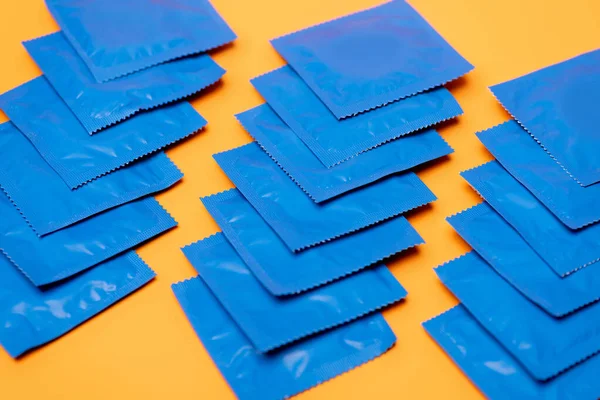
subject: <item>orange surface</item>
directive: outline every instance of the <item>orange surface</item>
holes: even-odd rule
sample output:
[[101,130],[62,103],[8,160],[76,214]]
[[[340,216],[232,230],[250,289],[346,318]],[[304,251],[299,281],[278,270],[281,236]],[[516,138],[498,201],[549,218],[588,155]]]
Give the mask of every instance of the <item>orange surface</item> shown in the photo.
[[[185,174],[184,182],[157,198],[179,222],[179,227],[140,249],[139,254],[159,275],[154,282],[91,321],[53,343],[15,362],[0,350],[0,398],[13,399],[229,399],[234,397],[188,324],[171,291],[170,284],[195,274],[178,248],[219,230],[197,198],[232,187],[210,155],[250,141],[232,115],[262,103],[248,79],[284,64],[269,44],[268,39],[329,19],[378,4],[379,0],[212,0],[215,5],[239,36],[234,45],[215,53],[215,59],[228,71],[221,84],[192,103],[209,122],[207,130],[168,152]],[[457,301],[440,284],[431,268],[469,250],[443,218],[480,201],[457,173],[491,159],[473,133],[508,119],[488,90],[489,86],[600,46],[600,3],[596,0],[409,0],[476,69],[448,87],[466,112],[459,120],[440,129],[442,135],[456,151],[450,158],[418,173],[440,200],[410,217],[411,222],[428,243],[388,265],[410,294],[406,302],[385,312],[385,317],[397,335],[397,345],[381,358],[298,396],[304,399],[414,399],[478,399],[482,396],[423,331],[420,323],[454,305]],[[40,74],[19,42],[58,30],[41,0],[2,1],[0,8],[0,93]]]

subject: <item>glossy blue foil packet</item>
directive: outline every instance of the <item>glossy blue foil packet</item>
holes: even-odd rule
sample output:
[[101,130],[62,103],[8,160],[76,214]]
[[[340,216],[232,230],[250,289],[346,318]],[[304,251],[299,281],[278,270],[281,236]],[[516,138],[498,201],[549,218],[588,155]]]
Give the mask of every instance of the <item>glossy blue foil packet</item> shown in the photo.
[[325,166],[330,167],[350,159],[358,154],[377,147],[392,140],[462,114],[462,109],[447,89],[439,88],[401,100],[363,114],[339,121],[327,108],[309,87],[291,67],[286,66],[250,80],[254,86],[278,115],[305,144]]
[[391,177],[322,204],[315,204],[289,177],[255,142],[213,156],[239,190],[275,231],[292,251],[298,251],[314,246],[367,227],[433,201],[436,197],[414,173],[408,173]]
[[163,152],[152,156],[99,178],[76,190],[71,190],[52,168],[40,155],[28,139],[21,134],[12,123],[8,122],[0,125],[0,186],[19,210],[24,217],[38,235],[45,235],[66,227],[103,211],[167,188],[179,181],[183,175]]
[[561,317],[600,299],[600,268],[592,266],[563,278],[557,275],[550,267],[505,220],[486,203],[482,203],[448,218],[449,222],[464,240],[504,278],[529,299],[541,307],[550,314],[556,317]]
[[324,23],[272,40],[272,44],[338,119],[354,115],[442,85],[469,72],[474,67],[461,56],[405,1],[395,0],[373,8]]
[[493,161],[476,168],[460,173],[469,183],[506,221],[512,225],[529,244],[557,273],[563,277],[591,264],[596,263],[600,258],[600,224],[591,225],[576,231],[569,229],[530,192],[511,175],[498,163]]
[[93,133],[128,118],[141,111],[151,109],[189,96],[217,82],[226,71],[212,60],[210,56],[204,54],[185,58],[166,63],[105,83],[98,83],[61,31],[25,42],[25,48],[43,72],[46,78],[88,132]]
[[141,113],[127,120],[106,129],[100,134],[90,136],[60,97],[44,77],[38,77],[0,96],[0,107],[23,134],[29,139],[44,158],[71,188],[76,188],[90,181],[124,166],[142,157],[157,151],[194,133],[206,125],[206,120],[199,115],[189,103],[182,102]]
[[436,131],[430,130],[399,139],[360,155],[346,162],[329,169],[323,165],[311,151],[277,115],[269,105],[264,104],[235,116],[248,132],[276,163],[314,200],[318,203],[322,202],[395,173],[406,171],[416,166],[450,154],[453,150]]
[[461,302],[478,321],[538,380],[548,380],[600,351],[600,303],[596,303],[558,320],[529,300],[499,275],[480,257],[474,251],[465,255],[439,267],[435,271],[443,283]]
[[188,259],[227,311],[259,352],[267,352],[315,334],[344,324],[404,299],[407,294],[405,290],[384,265],[379,265],[305,293],[283,298],[274,296],[263,287],[223,235],[218,233],[205,239],[187,246],[182,249]]
[[397,253],[425,242],[403,216],[390,219],[369,228],[307,250],[299,253],[293,253],[236,188],[221,193],[202,198],[203,203],[222,230],[225,236],[254,275],[269,292],[278,296],[296,294],[333,281],[359,271]]
[[276,400],[290,397],[322,383],[357,367],[381,355],[394,345],[396,337],[381,315],[377,313],[311,337],[267,354],[263,354],[255,350],[247,337],[199,277],[172,285],[174,293],[189,321],[211,358],[239,400]]
[[600,382],[597,378],[597,372],[600,368],[600,357],[595,356],[576,367],[567,371],[548,382],[540,382],[533,379],[518,361],[471,316],[464,306],[459,305],[422,324],[428,333],[448,355],[471,381],[487,398],[497,400],[572,400],[597,399],[600,395]]
[[37,236],[5,194],[0,194],[0,250],[37,286],[47,285],[67,278],[106,260],[176,226],[176,222],[152,197],[131,202],[104,212],[41,238]]
[[493,86],[490,89],[506,110],[527,129],[530,134],[564,169],[567,173],[581,184],[587,186],[600,182],[600,156],[597,150],[600,146],[600,137],[596,134],[600,121],[597,111],[598,99],[597,95],[600,91],[600,50],[595,50],[504,83]]
[[510,121],[477,134],[478,138],[503,166],[507,170],[523,185],[530,191],[558,218],[571,229],[578,229],[600,220],[600,185],[583,187],[566,174],[560,166],[546,154],[542,147],[538,145],[516,121]]
[[98,82],[103,82],[126,75],[172,60],[220,47],[234,40],[236,35],[207,0],[180,0],[160,1],[134,0],[105,2],[93,0],[46,0],[46,5],[65,35]]
[[155,274],[134,252],[129,252],[101,264],[58,285],[42,289],[36,287],[10,263],[6,256],[0,255],[0,330],[0,344],[14,359],[28,351],[52,341],[67,333],[141,287],[154,278]]

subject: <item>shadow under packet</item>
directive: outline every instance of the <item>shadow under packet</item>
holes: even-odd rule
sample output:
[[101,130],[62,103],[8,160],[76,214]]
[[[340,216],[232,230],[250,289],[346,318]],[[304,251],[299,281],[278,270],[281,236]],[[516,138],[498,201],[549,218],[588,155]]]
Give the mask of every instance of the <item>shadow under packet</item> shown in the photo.
[[203,203],[222,230],[225,236],[254,275],[272,295],[281,296],[297,294],[331,282],[357,272],[402,251],[425,242],[404,217],[400,216],[382,222],[374,226],[309,249],[296,253],[292,252],[236,188],[221,193],[202,198]]
[[406,171],[414,167],[450,154],[454,151],[435,130],[428,130],[406,137],[401,138],[357,156],[332,168],[325,167],[310,150],[278,116],[269,105],[265,104],[236,115],[236,118],[267,154],[318,204],[393,174]]
[[251,82],[268,104],[313,153],[324,166],[330,168],[348,161],[356,156],[385,144],[391,145],[398,138],[447,120],[457,117],[464,112],[448,90],[444,88],[439,88],[401,100],[343,120],[338,120],[291,67],[285,66],[253,79]]
[[600,260],[600,224],[594,224],[578,230],[572,230],[567,227],[530,192],[522,185],[497,162],[492,161],[470,170],[464,171],[460,174],[508,223],[512,225],[527,242],[546,262],[558,274],[563,277],[576,272]]
[[104,83],[99,84],[61,31],[25,42],[24,46],[41,70],[46,78],[87,131],[89,135],[120,122],[142,111],[152,109],[188,97],[217,82],[226,72],[209,55],[203,54],[187,57],[162,64]]
[[206,120],[187,102],[181,102],[140,113],[116,125],[106,128],[101,134],[89,135],[68,107],[44,77],[41,76],[0,95],[0,106],[13,123],[33,144],[42,156],[72,189],[76,188],[148,155],[164,148],[197,132],[206,125]]
[[173,291],[186,316],[206,350],[236,396],[241,400],[278,400],[298,394],[368,362],[383,354],[395,344],[396,337],[380,313],[375,313],[336,328],[308,338],[267,354],[256,351],[247,337],[199,277],[172,285]]
[[600,139],[596,133],[600,124],[597,109],[600,90],[600,49],[599,49],[544,68],[513,80],[489,87],[491,91],[504,108],[515,118],[542,147],[554,161],[562,167],[564,171],[581,185],[588,186],[600,182],[600,156],[597,150],[600,146]]
[[494,156],[502,166],[541,201],[552,213],[571,229],[578,229],[600,221],[600,185],[595,185],[583,187],[565,173],[561,166],[549,157],[544,150],[517,122],[513,120],[484,131],[477,133],[478,138]]
[[600,296],[600,268],[593,266],[562,278],[533,250],[514,228],[485,202],[447,218],[448,221],[462,238],[505,279],[530,300],[555,317],[562,317],[599,300]]
[[469,311],[530,373],[536,380],[547,381],[600,352],[600,303],[596,303],[562,318],[555,318],[530,301],[509,283],[494,271],[492,267],[473,251],[434,269],[436,273],[445,286],[452,292]]
[[597,378],[597,372],[600,367],[600,356],[595,356],[549,381],[541,382],[533,379],[518,361],[471,315],[463,305],[459,305],[422,324],[432,338],[472,382],[487,398],[497,400],[511,400],[515,399],[528,400],[572,400],[597,399],[600,395],[600,382]]
[[83,220],[96,214],[170,187],[180,180],[183,175],[166,154],[161,152],[99,178],[75,190],[71,190],[52,168],[40,155],[28,139],[10,122],[0,124],[0,187],[10,199],[34,231],[40,236],[46,235]]
[[16,358],[29,351],[54,340],[67,333],[141,287],[154,278],[156,274],[132,251],[102,263],[95,267],[57,285],[42,289],[33,286],[30,281],[15,268],[4,255],[0,254],[0,321],[0,344],[12,358]]
[[283,298],[274,296],[263,287],[223,235],[218,233],[207,238],[186,246],[182,250],[187,258],[216,297],[246,335],[258,352],[265,353],[321,332],[344,324],[398,302],[406,297],[407,292],[384,265],[379,265],[305,293]]
[[272,40],[272,45],[338,119],[355,115],[442,85],[471,71],[474,67],[449,45],[429,24],[425,19],[403,0],[394,0],[379,6],[313,26]]
[[154,198],[141,199],[111,209],[43,237],[38,237],[4,193],[0,193],[0,251],[6,255],[36,286],[43,286],[57,282],[79,273],[116,255],[132,248],[176,226],[176,222],[160,205]]
[[47,7],[73,47],[99,83],[120,77],[163,63],[220,47],[234,40],[236,35],[207,0],[148,1],[144,0],[113,1],[108,4],[92,0],[45,0]]
[[318,245],[378,223],[434,201],[436,197],[418,177],[411,172],[389,177],[322,204],[315,203],[290,178],[255,142],[248,144],[213,156],[232,182],[293,252],[299,251]]

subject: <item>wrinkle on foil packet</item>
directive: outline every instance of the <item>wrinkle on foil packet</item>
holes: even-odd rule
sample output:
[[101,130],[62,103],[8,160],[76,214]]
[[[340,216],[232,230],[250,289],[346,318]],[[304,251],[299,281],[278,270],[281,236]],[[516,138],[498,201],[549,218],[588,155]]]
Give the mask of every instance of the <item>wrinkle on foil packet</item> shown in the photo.
[[274,296],[263,287],[223,235],[218,233],[207,238],[187,246],[182,249],[187,258],[213,293],[259,352],[268,352],[312,335],[347,323],[404,299],[407,293],[386,267],[382,264],[305,293],[283,298]]
[[469,72],[474,67],[449,45],[409,4],[402,0],[395,0],[370,9],[307,28],[272,40],[272,45],[339,120],[442,85]]
[[592,266],[563,278],[556,274],[550,267],[504,219],[485,202],[448,218],[448,221],[464,240],[504,278],[523,294],[550,314],[556,317],[562,317],[600,299],[600,268]]
[[173,291],[191,325],[215,364],[239,400],[276,400],[290,397],[320,384],[371,360],[384,353],[394,345],[396,337],[380,313],[375,313],[339,327],[308,338],[267,354],[256,351],[251,342],[212,293],[199,276],[172,286]]
[[551,316],[524,296],[508,282],[495,272],[492,267],[474,252],[470,252],[437,268],[435,272],[443,283],[460,301],[469,311],[525,368],[537,380],[546,381],[589,358],[600,351],[600,303],[596,303],[560,319]]
[[401,216],[387,220],[372,227],[298,253],[293,253],[236,188],[221,193],[202,198],[203,203],[222,230],[225,236],[254,275],[269,292],[277,296],[296,294],[328,283],[359,271],[384,259],[409,248],[425,242],[405,218]]
[[567,371],[547,382],[541,382],[533,379],[518,361],[471,315],[463,305],[459,305],[424,323],[423,326],[427,332],[471,381],[488,399],[554,400],[570,400],[597,399],[600,395],[600,382],[597,378],[597,372],[600,368],[600,357],[594,356],[580,365]]
[[507,222],[511,224],[528,243],[548,264],[558,274],[564,277],[596,262],[600,259],[600,224],[591,225],[575,231],[568,228],[530,192],[511,175],[497,161],[492,161],[476,168],[460,173],[467,181]]
[[45,0],[47,7],[71,44],[98,82],[104,82],[172,60],[207,51],[224,45],[234,40],[236,35],[214,8],[208,0],[180,0],[160,1],[134,0],[105,2],[93,0]]
[[141,113],[118,124],[107,128],[101,134],[89,135],[47,80],[43,76],[34,79],[0,96],[0,106],[15,125],[32,143],[44,158],[72,189],[113,171],[176,142],[198,131],[206,125],[206,120],[196,112],[188,102],[181,102]]
[[99,178],[76,190],[71,190],[52,168],[40,155],[28,139],[22,135],[10,121],[0,125],[0,187],[9,197],[35,232],[41,236],[54,232],[99,213],[169,187],[179,181],[183,175],[171,160],[162,152]]
[[507,82],[490,87],[492,92],[504,107],[540,144],[549,155],[564,168],[565,172],[583,186],[589,186],[600,181],[600,156],[597,151],[600,146],[600,138],[596,132],[600,123],[597,110],[600,90],[600,50],[595,50],[547,67]]
[[454,151],[435,130],[429,130],[396,140],[360,155],[332,168],[325,167],[310,150],[278,116],[269,105],[265,104],[236,115],[241,124],[271,158],[316,202],[320,203],[393,174],[406,171],[416,166],[450,154]]
[[213,156],[239,190],[269,224],[292,251],[300,251],[362,229],[426,204],[435,200],[435,196],[419,178],[412,172],[390,177],[322,204],[315,204],[289,177],[256,143],[251,143]]
[[47,285],[68,278],[131,248],[176,226],[176,222],[160,205],[154,198],[141,199],[113,208],[70,226],[40,238],[36,235],[5,194],[0,193],[0,250],[37,286]]
[[544,151],[517,122],[513,120],[484,131],[477,133],[479,139],[507,171],[538,198],[552,213],[571,229],[578,229],[600,220],[600,185],[583,187],[565,173],[563,169],[553,160]]
[[350,118],[338,120],[291,67],[286,66],[255,78],[250,81],[267,102],[278,115],[326,167],[331,167],[344,162],[351,162],[352,158],[362,153],[369,154],[380,146],[385,148],[395,143],[396,139],[446,120],[462,115],[462,109],[447,89],[439,88],[407,98]]
[[225,72],[209,55],[203,54],[184,58],[155,66],[133,74],[104,83],[98,83],[62,32],[57,32],[52,34],[24,42],[24,46],[44,74],[46,78],[87,131],[91,134],[122,121],[141,111],[148,110],[192,95],[217,82]]
[[0,254],[0,345],[14,358],[54,340],[67,333],[141,287],[154,278],[155,274],[133,251],[107,261],[58,285],[42,289],[36,287],[22,274],[16,269],[4,255]]

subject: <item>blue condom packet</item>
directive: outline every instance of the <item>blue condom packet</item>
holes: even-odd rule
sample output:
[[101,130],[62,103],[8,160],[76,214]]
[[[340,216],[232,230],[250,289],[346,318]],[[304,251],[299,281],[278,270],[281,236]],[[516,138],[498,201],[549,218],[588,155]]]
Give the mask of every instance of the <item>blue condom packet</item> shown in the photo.
[[596,303],[568,316],[558,319],[550,315],[529,300],[499,275],[481,258],[473,251],[463,256],[439,267],[435,271],[443,283],[461,302],[478,321],[538,380],[548,380],[600,351],[600,303]]
[[493,86],[490,89],[506,110],[525,127],[532,137],[563,167],[565,171],[582,185],[587,186],[600,182],[600,156],[597,150],[600,146],[600,139],[596,133],[600,122],[597,111],[598,97],[600,90],[600,50],[595,50],[504,83]]
[[322,285],[359,271],[397,253],[425,242],[405,218],[401,216],[387,220],[368,229],[362,230],[316,247],[297,253],[292,252],[236,188],[221,193],[203,198],[203,203],[222,230],[225,236],[254,275],[269,292],[278,296],[296,294]]
[[278,116],[268,105],[264,104],[237,115],[236,116],[245,129],[284,171],[317,203],[322,202],[395,173],[402,172],[419,165],[450,154],[453,150],[436,131],[430,130],[399,139],[360,155],[346,162],[329,169],[323,165],[311,151]]
[[474,67],[461,56],[405,1],[397,0],[373,8],[324,23],[272,40],[272,44],[276,49],[338,119],[354,115],[427,90],[444,84],[469,72]]
[[267,352],[315,334],[344,324],[404,299],[407,294],[405,290],[384,265],[379,265],[303,294],[284,298],[274,296],[263,287],[223,235],[218,233],[205,239],[187,246],[182,249],[188,259],[227,311],[259,352]]
[[213,156],[236,186],[292,251],[299,251],[337,238],[388,219],[435,200],[435,196],[413,172],[391,177],[322,204],[317,204],[309,198],[267,154],[254,142]]
[[23,134],[29,139],[44,158],[71,188],[76,188],[90,181],[124,166],[142,157],[157,151],[196,132],[206,125],[206,120],[199,115],[188,102],[177,103],[141,113],[127,120],[106,129],[100,134],[90,136],[60,97],[44,77],[38,77],[0,96],[0,107]]
[[250,80],[254,86],[278,115],[305,144],[325,166],[330,167],[343,162],[359,154],[400,137],[462,114],[462,109],[447,89],[440,88],[410,97],[350,118],[339,120],[333,115],[309,87],[291,67],[286,66]]
[[24,353],[54,340],[67,333],[141,287],[154,278],[155,273],[132,251],[105,262],[60,284],[42,289],[33,286],[29,280],[14,267],[6,257],[0,254],[0,332],[0,344],[14,359]]
[[162,64],[109,82],[99,84],[61,31],[25,42],[24,46],[43,72],[46,78],[88,132],[93,133],[128,118],[141,111],[151,109],[189,96],[217,82],[226,71],[205,54],[189,57]]
[[600,299],[600,269],[595,266],[587,268],[563,278],[557,275],[548,265],[506,221],[485,202],[448,218],[449,222],[464,240],[504,278],[529,299],[555,317],[561,317]]
[[90,218],[41,238],[37,236],[10,201],[4,194],[0,194],[0,250],[37,286],[47,285],[67,278],[102,262],[176,226],[176,222],[152,197],[128,203],[96,215]]
[[530,192],[511,175],[497,162],[493,161],[476,168],[460,173],[478,193],[509,223],[513,226],[535,251],[547,262],[550,267],[563,277],[580,269],[598,261],[600,257],[600,224],[591,225],[576,231],[569,229],[557,218]]
[[552,213],[571,229],[578,229],[600,220],[600,185],[583,187],[566,174],[562,168],[553,160],[545,152],[516,121],[510,121],[476,134],[486,147],[496,158],[515,178],[538,198]]
[[488,399],[554,400],[568,400],[597,399],[600,395],[600,382],[597,378],[597,372],[600,368],[600,356],[593,357],[575,368],[569,370],[547,382],[539,382],[532,378],[519,362],[491,335],[469,313],[464,306],[459,305],[422,324],[428,333],[472,382]]
[[234,40],[236,35],[207,0],[148,1],[144,0],[112,1],[108,4],[92,0],[46,0],[46,5],[65,35],[98,82],[103,82],[139,71],[168,61],[203,52],[222,46]]
[[18,131],[11,122],[0,124],[0,186],[19,210],[24,217],[38,235],[45,235],[66,227],[103,211],[167,188],[179,181],[183,175],[165,154],[161,153],[147,158],[102,177],[76,190],[71,190],[36,150],[29,140]]
[[263,354],[255,350],[247,337],[199,277],[172,285],[173,291],[189,321],[213,361],[239,400],[278,400],[295,395],[353,369],[381,355],[394,345],[396,337],[381,315],[377,313],[311,337],[267,354]]

